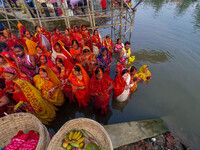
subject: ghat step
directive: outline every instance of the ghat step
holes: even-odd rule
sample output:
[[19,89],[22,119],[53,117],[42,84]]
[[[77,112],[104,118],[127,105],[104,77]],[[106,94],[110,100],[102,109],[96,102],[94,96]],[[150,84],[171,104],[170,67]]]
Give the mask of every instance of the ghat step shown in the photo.
[[116,124],[110,125],[105,125],[104,127],[108,133],[111,139],[114,148],[117,148],[121,146],[129,144],[134,143],[143,139],[154,137],[158,135],[160,135],[169,131],[169,129],[168,129],[162,119],[151,119],[149,120],[135,121],[123,123]]

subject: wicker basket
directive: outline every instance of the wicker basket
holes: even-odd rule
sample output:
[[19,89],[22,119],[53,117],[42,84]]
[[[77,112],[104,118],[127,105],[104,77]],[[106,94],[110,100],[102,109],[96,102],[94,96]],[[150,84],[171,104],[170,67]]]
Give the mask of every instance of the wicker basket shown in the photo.
[[0,148],[3,148],[10,143],[11,139],[21,130],[25,132],[28,131],[33,130],[38,132],[40,136],[38,144],[36,150],[46,150],[48,145],[50,141],[50,138],[49,133],[45,126],[41,123],[39,119],[33,115],[28,113],[16,113],[0,118]]
[[105,129],[104,129],[102,125],[101,125],[95,121],[90,119],[82,118],[77,119],[71,120],[65,123],[61,128],[55,135],[52,139],[49,145],[47,150],[64,150],[61,146],[62,141],[67,132],[74,129],[84,129],[88,131],[96,138],[97,142],[100,146],[105,148],[105,150],[113,150],[113,148],[112,143],[108,134]]

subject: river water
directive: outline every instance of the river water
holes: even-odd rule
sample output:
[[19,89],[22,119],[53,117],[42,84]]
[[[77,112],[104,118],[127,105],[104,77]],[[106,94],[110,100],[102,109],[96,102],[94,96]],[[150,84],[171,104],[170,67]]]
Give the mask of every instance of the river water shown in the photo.
[[[147,64],[153,76],[152,80],[148,84],[144,84],[139,83],[137,90],[129,99],[128,101],[120,105],[113,100],[110,100],[110,110],[107,116],[102,117],[94,113],[92,105],[84,109],[80,109],[75,105],[69,105],[69,103],[61,107],[56,120],[51,127],[56,131],[68,120],[80,117],[85,117],[94,119],[103,124],[110,124],[148,119],[160,117],[163,118],[166,123],[174,134],[182,140],[187,145],[196,150],[200,149],[200,75],[200,1],[196,0],[145,0],[138,6],[137,10],[131,38],[131,46],[133,50],[133,55],[137,56],[134,64],[138,70],[142,65]],[[102,37],[108,33],[110,33],[110,28],[99,29]],[[110,76],[114,79],[114,74],[116,63],[115,59]],[[127,38],[129,38],[129,34],[126,34]],[[136,4],[135,0],[132,4]]]

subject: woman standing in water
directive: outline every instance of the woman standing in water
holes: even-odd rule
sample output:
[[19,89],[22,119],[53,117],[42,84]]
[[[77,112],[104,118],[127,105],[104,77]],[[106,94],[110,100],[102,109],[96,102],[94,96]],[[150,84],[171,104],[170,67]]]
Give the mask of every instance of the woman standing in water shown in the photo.
[[43,97],[47,100],[52,104],[56,106],[61,106],[64,102],[64,95],[62,91],[61,92],[60,82],[56,75],[49,67],[45,66],[40,66],[39,69],[39,75],[37,75],[33,78],[34,84],[38,90],[40,90]]
[[113,62],[111,54],[109,53],[107,48],[106,47],[102,47],[101,49],[101,53],[100,54],[97,58],[97,63],[100,67],[104,69],[104,72],[108,72],[106,73],[110,74],[110,66],[111,66]]
[[114,99],[115,99],[119,102],[123,102],[125,101],[129,98],[130,94],[130,88],[134,86],[135,85],[131,83],[131,78],[129,74],[128,75],[128,70],[126,69],[124,69],[121,74],[120,72],[116,77],[114,81],[114,85],[113,90],[114,96],[113,94]]
[[103,70],[99,67],[98,66],[94,68],[93,75],[90,82],[90,95],[94,97],[94,104],[95,110],[100,110],[101,114],[102,115],[106,115],[109,108],[109,103],[110,95],[112,92],[113,85],[113,81],[107,73],[103,73]]
[[90,103],[91,99],[89,92],[89,87],[90,79],[84,68],[79,64],[76,64],[73,68],[71,74],[69,76],[68,80],[71,82],[72,86],[72,91],[75,96],[76,100],[77,99],[79,106],[80,107],[84,106],[85,107]]

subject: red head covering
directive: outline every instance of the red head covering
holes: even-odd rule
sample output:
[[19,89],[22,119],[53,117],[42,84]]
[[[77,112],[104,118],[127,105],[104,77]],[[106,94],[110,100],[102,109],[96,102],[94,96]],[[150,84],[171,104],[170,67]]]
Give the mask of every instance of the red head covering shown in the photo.
[[63,62],[65,68],[72,70],[72,69],[74,65],[73,63],[72,63],[64,57],[60,55],[59,55],[55,58],[60,58]]

